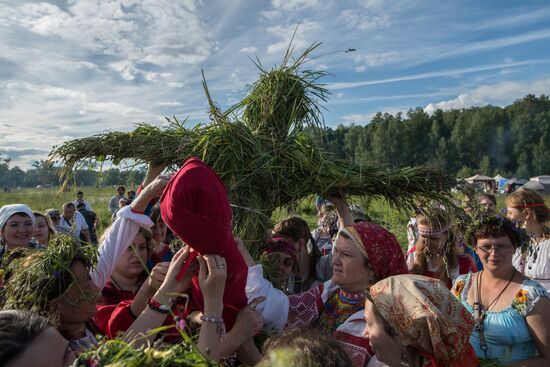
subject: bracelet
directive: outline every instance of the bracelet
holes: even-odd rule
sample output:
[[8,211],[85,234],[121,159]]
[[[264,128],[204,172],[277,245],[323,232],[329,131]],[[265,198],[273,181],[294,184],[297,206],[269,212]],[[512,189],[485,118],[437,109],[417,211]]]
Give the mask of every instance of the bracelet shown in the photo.
[[200,318],[203,322],[208,322],[216,324],[216,330],[217,334],[220,339],[224,337],[226,333],[225,330],[225,326],[223,318],[219,317],[211,317],[202,315]]
[[225,321],[221,318],[211,317],[202,315],[200,318],[202,321],[214,323],[219,324],[223,324],[224,322]]
[[171,310],[169,306],[159,303],[158,301],[153,298],[152,298],[147,302],[147,306],[151,309],[157,312],[164,314],[166,314],[170,313],[170,309]]

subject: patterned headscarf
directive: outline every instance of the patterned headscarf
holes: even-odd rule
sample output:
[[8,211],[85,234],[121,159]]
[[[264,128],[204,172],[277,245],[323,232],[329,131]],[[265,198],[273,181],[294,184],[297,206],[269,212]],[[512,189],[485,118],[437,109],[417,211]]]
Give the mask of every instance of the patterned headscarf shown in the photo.
[[470,335],[474,324],[473,318],[459,300],[452,295],[445,284],[440,280],[412,274],[394,276],[382,280],[370,287],[371,298],[377,310],[384,319],[403,340],[404,345],[411,346],[429,359],[435,359],[431,365],[439,366],[441,361],[446,366],[477,366],[477,360],[469,342]]
[[371,267],[379,280],[389,276],[408,273],[408,269],[404,257],[403,252],[397,240],[393,234],[381,226],[372,223],[364,222],[359,222],[341,229],[341,231],[351,239],[354,244],[368,261]]
[[284,253],[290,256],[295,263],[297,262],[296,248],[292,242],[285,238],[280,237],[276,237],[268,241],[267,245],[263,252],[268,254],[273,253]]

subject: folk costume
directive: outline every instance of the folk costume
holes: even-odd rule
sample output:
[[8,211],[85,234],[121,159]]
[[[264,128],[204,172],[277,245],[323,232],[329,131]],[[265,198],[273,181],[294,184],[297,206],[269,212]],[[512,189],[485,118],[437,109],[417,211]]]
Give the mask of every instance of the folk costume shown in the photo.
[[[261,265],[255,265],[249,269],[246,291],[249,299],[262,296],[267,299],[258,305],[256,310],[260,311],[268,328],[279,330],[296,327],[315,326],[332,335],[343,344],[355,367],[366,365],[373,354],[368,339],[364,338],[363,333],[366,325],[363,314],[364,306],[364,292],[349,292],[342,289],[331,280],[321,284],[301,294],[287,296],[282,292],[274,288],[272,284],[263,277],[263,271]],[[394,235],[382,227],[371,223],[359,222],[342,229],[367,260],[379,280],[392,275],[408,273],[401,248]]]
[[382,317],[399,336],[402,340],[404,345],[414,348],[422,357],[424,361],[423,367],[475,367],[479,365],[475,352],[469,342],[469,337],[474,325],[473,318],[460,302],[452,296],[444,283],[440,280],[418,275],[411,274],[386,278],[371,286],[369,291],[372,302]]

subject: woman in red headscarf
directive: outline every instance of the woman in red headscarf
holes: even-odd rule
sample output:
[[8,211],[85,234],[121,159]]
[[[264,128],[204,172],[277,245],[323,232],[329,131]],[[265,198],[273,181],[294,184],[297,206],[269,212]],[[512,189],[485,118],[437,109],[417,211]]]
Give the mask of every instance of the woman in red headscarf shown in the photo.
[[267,327],[279,330],[295,327],[315,326],[327,334],[332,335],[344,346],[354,366],[365,366],[373,354],[368,341],[362,336],[366,325],[363,315],[365,301],[363,292],[376,282],[389,276],[407,273],[407,269],[402,251],[398,242],[393,234],[376,224],[361,222],[355,224],[346,204],[341,199],[342,205],[337,206],[343,225],[338,234],[334,247],[332,278],[326,282],[301,294],[289,296],[274,288],[272,284],[264,278],[261,265],[254,265],[250,256],[245,252],[244,256],[249,266],[249,270],[246,290],[248,298],[265,297],[266,301],[257,305],[256,310],[260,311]]

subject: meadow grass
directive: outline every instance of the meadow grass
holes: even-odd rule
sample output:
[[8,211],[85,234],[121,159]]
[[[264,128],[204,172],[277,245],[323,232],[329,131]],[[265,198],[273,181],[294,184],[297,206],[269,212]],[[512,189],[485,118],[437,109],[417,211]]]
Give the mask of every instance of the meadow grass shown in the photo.
[[94,211],[100,218],[100,226],[98,229],[98,234],[102,233],[105,228],[111,223],[111,215],[108,209],[108,204],[111,197],[116,194],[116,188],[106,187],[79,187],[73,190],[62,192],[57,188],[29,188],[12,190],[11,192],[0,192],[0,206],[7,204],[21,203],[30,206],[32,210],[44,213],[46,209],[55,208],[61,210],[62,205],[66,202],[72,201],[76,199],[76,192],[80,190],[84,192],[84,199],[89,201]]
[[[33,188],[14,190],[8,193],[0,192],[0,206],[15,203],[23,203],[28,205],[35,211],[43,212],[50,208],[57,208],[61,210],[63,203],[74,200],[76,196],[76,191],[80,190],[84,191],[84,198],[89,201],[100,220],[99,235],[111,222],[111,216],[108,210],[108,204],[111,197],[116,194],[116,189],[109,187],[81,187],[65,192],[60,192],[58,188],[47,188],[37,189]],[[412,213],[405,213],[392,208],[384,199],[370,199],[366,197],[352,197],[349,201],[360,206],[365,209],[367,215],[375,222],[383,226],[395,234],[402,247],[407,248],[406,228],[408,220]],[[282,208],[276,209],[271,217],[274,223],[290,215],[297,215],[305,219],[313,231],[317,226],[317,211],[315,205],[315,196],[309,196],[300,201],[292,211]],[[497,196],[497,209],[505,208],[505,196]]]

